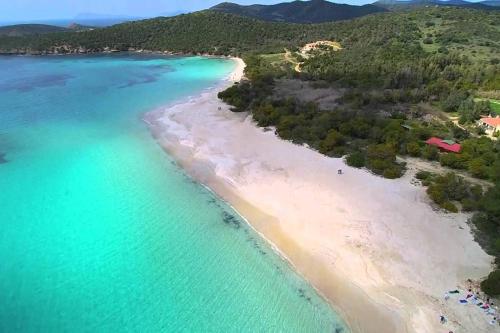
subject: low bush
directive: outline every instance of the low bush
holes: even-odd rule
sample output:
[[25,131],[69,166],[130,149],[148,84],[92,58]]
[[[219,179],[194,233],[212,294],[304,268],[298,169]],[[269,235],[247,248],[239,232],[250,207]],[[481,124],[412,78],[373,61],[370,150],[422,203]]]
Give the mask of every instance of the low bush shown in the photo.
[[452,202],[448,201],[440,205],[441,207],[449,212],[456,213],[458,212],[458,208]]
[[420,180],[426,180],[430,178],[431,178],[432,175],[433,174],[427,171],[418,171],[416,174],[416,178]]

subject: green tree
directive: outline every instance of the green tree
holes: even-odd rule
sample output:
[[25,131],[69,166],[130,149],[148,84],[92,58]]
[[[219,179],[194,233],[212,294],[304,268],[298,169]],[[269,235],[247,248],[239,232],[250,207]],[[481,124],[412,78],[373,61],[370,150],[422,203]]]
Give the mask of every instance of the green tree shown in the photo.
[[343,144],[345,140],[344,136],[337,131],[333,129],[328,132],[328,133],[325,139],[322,141],[321,146],[320,152],[325,153],[325,154],[331,152],[334,148],[339,146]]

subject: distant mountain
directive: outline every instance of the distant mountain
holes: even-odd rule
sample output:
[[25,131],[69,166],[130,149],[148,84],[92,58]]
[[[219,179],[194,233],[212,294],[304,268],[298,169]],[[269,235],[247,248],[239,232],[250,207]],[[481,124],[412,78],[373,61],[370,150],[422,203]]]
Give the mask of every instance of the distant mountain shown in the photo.
[[318,23],[343,20],[364,16],[369,14],[388,11],[387,9],[371,5],[358,6],[343,4],[338,4],[323,0],[313,0],[309,1],[297,1],[272,5],[253,5],[245,6],[227,2],[214,6],[210,10],[254,18],[267,21],[300,23]]
[[62,32],[71,31],[70,29],[61,27],[41,24],[21,24],[17,25],[4,26],[0,27],[0,36],[18,37],[25,36],[44,34],[58,32]]
[[[481,2],[472,2],[461,0],[380,0],[373,3],[373,5],[393,11],[394,10],[401,10],[415,8],[419,7],[438,6],[448,6],[468,8],[484,10],[496,10],[500,9],[495,6],[499,6],[500,0],[488,0]],[[497,3],[497,5],[491,4],[489,3]]]

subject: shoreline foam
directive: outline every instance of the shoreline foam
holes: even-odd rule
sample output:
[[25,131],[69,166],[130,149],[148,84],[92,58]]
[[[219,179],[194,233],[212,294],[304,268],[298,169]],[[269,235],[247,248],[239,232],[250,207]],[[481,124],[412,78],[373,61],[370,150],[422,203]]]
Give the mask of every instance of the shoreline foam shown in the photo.
[[[217,99],[217,91],[242,78],[245,63],[237,58],[237,67],[230,77],[220,86],[203,93],[197,98],[149,113],[145,118],[158,142],[192,176],[234,207],[278,252],[326,298],[355,332],[430,332],[438,330],[464,332],[474,329],[479,331],[493,328],[478,316],[468,313],[463,306],[443,302],[441,297],[446,290],[456,288],[468,278],[479,279],[489,271],[491,258],[485,254],[473,240],[464,215],[448,215],[433,211],[429,205],[422,189],[410,184],[412,171],[400,180],[392,181],[374,176],[364,171],[347,167],[341,160],[328,158],[304,147],[294,145],[256,127],[247,115],[230,113],[228,106]],[[449,324],[442,326],[438,319],[442,313],[449,318]],[[335,174],[338,167],[348,171],[342,177]]]

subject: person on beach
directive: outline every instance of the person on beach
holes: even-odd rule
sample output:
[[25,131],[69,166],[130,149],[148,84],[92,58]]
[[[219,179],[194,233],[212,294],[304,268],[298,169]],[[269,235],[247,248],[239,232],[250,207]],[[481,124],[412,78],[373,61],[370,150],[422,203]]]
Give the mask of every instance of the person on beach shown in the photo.
[[446,318],[442,315],[441,314],[440,319],[441,324],[445,324],[446,322]]

